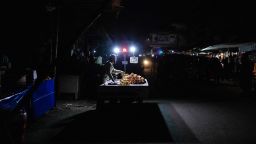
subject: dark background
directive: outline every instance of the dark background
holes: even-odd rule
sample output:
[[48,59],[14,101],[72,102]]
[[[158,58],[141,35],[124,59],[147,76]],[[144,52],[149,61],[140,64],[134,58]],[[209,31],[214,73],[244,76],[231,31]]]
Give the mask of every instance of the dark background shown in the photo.
[[[199,46],[206,46],[217,43],[228,42],[243,42],[254,41],[256,33],[255,22],[254,6],[253,2],[245,1],[229,1],[193,0],[189,1],[181,0],[154,0],[150,1],[146,0],[125,0],[121,1],[122,8],[119,9],[119,14],[114,13],[111,8],[111,1],[97,0],[94,1],[90,0],[46,0],[30,1],[27,0],[23,1],[6,1],[2,3],[1,14],[1,32],[2,36],[1,51],[8,53],[13,63],[31,65],[32,60],[40,61],[38,56],[41,56],[44,50],[39,50],[45,43],[51,39],[56,40],[56,30],[58,24],[60,33],[59,52],[68,53],[71,46],[86,27],[96,17],[99,12],[103,12],[103,17],[95,23],[91,33],[104,26],[105,31],[109,34],[111,38],[116,40],[123,39],[135,40],[143,42],[150,32],[169,31],[176,33],[181,33],[187,37],[188,41],[186,49],[190,49]],[[54,6],[56,9],[52,11],[47,10],[47,6]]]

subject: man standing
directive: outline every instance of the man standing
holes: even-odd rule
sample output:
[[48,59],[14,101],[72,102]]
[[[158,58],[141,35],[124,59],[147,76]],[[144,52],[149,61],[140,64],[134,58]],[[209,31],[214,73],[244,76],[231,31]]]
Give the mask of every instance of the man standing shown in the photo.
[[249,58],[249,57],[248,53],[246,53],[242,55],[241,59],[240,76],[240,85],[245,95],[251,94],[250,93],[252,89],[253,72],[253,64]]
[[115,55],[111,55],[109,58],[109,59],[104,66],[104,72],[103,83],[104,83],[109,80],[112,80],[115,84],[115,81],[113,77],[113,74],[121,74],[125,73],[121,70],[119,70],[115,69],[113,65],[114,65],[115,61]]

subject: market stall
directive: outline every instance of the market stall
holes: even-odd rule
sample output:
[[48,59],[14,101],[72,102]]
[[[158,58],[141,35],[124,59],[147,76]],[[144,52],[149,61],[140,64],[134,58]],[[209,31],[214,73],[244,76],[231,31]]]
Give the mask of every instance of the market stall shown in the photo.
[[148,93],[148,87],[149,85],[147,79],[144,78],[139,75],[131,73],[132,74],[127,74],[123,75],[121,79],[116,79],[114,84],[110,79],[110,81],[106,81],[105,83],[100,85],[98,89],[97,109],[99,108],[107,101],[113,102],[113,101],[117,103],[121,102],[134,102],[141,103],[143,102],[143,98],[147,97]]

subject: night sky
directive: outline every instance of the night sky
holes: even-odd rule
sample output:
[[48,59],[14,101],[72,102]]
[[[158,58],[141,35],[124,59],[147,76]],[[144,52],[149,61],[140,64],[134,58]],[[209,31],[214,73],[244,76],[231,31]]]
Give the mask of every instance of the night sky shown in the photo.
[[[119,17],[116,21],[113,31],[118,31],[118,33],[137,35],[144,35],[152,31],[162,31],[171,29],[172,23],[176,23],[185,24],[190,31],[200,31],[201,28],[207,29],[209,33],[216,34],[228,34],[226,33],[248,35],[252,36],[255,35],[255,19],[254,5],[252,2],[242,1],[205,0],[149,0],[123,0],[123,4],[124,8],[122,8]],[[7,2],[2,10],[3,20],[4,26],[2,27],[8,40],[19,39],[19,37],[26,37],[31,38],[38,37],[40,33],[45,33],[50,30],[48,26],[51,21],[49,18],[48,14],[45,10],[45,6],[47,2],[41,0],[36,2],[29,1],[17,2]],[[18,37],[11,38],[14,32]],[[93,10],[90,15],[95,15]],[[39,38],[43,39],[42,36]]]
[[[151,32],[171,31],[176,32],[181,32],[172,24],[180,24],[185,26],[185,30],[181,31],[192,41],[196,41],[193,46],[199,45],[202,43],[209,44],[217,40],[216,42],[230,42],[231,40],[239,42],[256,40],[256,36],[254,4],[251,2],[241,1],[201,0],[165,0],[123,0],[122,4],[123,6],[117,19],[107,19],[102,25],[108,25],[108,31],[110,35],[127,37],[131,39],[144,38]],[[34,51],[38,51],[38,47],[41,47],[45,41],[49,38],[54,30],[52,26],[56,21],[53,16],[50,16],[45,7],[49,1],[40,0],[38,1],[22,1],[17,2],[11,1],[6,1],[2,4],[3,8],[1,10],[1,32],[3,40],[1,51],[7,51],[10,53],[15,53],[13,60],[17,56],[30,60],[33,58],[29,53]],[[90,22],[92,17],[94,17],[99,5],[102,5],[102,1],[99,0],[98,4],[94,5],[91,9],[89,5],[84,8],[88,10],[84,14],[80,13],[78,17],[73,16],[78,14],[74,11],[77,7],[68,4],[62,14],[68,14],[73,17],[69,17],[64,15],[61,16],[68,21],[75,21],[67,24],[74,24],[69,26],[65,23],[61,23],[62,27],[71,32],[77,33],[82,29],[75,27],[77,26],[88,25],[84,22]],[[90,0],[81,1],[79,0],[64,0],[71,3],[75,2],[82,3],[85,7]],[[74,35],[66,33],[65,37],[75,39]]]
[[253,19],[255,18],[254,10],[252,2],[240,1],[218,1],[214,0],[210,1],[200,0],[192,0],[188,1],[184,0],[171,0],[166,1],[162,0],[155,1],[139,0],[141,1],[132,0],[128,1],[129,0],[125,1],[125,7],[121,10],[120,17],[118,23],[120,27],[119,31],[122,31],[123,33],[140,34],[144,35],[146,33],[153,31],[163,31],[171,29],[171,23],[178,23],[186,25],[189,31],[196,33],[202,31],[209,34],[215,35],[242,35],[247,37],[251,37],[255,36],[255,23]]

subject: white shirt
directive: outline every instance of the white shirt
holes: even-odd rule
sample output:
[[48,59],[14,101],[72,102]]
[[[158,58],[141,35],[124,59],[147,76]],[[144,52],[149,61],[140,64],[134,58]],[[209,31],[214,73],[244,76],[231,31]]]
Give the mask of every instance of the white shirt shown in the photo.
[[115,82],[112,74],[116,74],[123,73],[123,71],[115,69],[112,62],[109,61],[105,64],[104,69],[105,67],[105,72],[103,81],[105,84],[106,81],[111,79],[114,83]]

